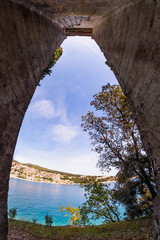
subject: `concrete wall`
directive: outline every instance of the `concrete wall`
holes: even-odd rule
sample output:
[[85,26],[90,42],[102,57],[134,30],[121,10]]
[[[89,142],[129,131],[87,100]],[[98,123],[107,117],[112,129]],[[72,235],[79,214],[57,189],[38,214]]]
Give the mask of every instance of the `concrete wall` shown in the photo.
[[134,114],[136,122],[139,128],[145,149],[148,155],[152,160],[155,172],[158,191],[158,195],[154,201],[154,239],[159,239],[160,235],[160,2],[156,1],[146,0],[132,5],[131,7],[125,8],[118,12],[112,14],[98,26],[93,31],[93,37],[105,55],[121,86],[129,101],[130,106]]
[[30,11],[19,5],[6,1],[0,0],[0,14],[1,18],[0,25],[0,99],[0,239],[3,240],[7,239],[7,202],[9,174],[13,156],[14,149],[21,124],[26,110],[42,74],[43,69],[47,66],[50,60],[51,56],[59,45],[61,44],[64,38],[62,30],[59,26],[50,22],[36,13]]
[[160,167],[160,87],[160,29],[160,2],[155,5],[155,1],[147,0],[123,9],[123,10],[117,13],[114,13],[110,16],[102,23],[93,30],[93,37],[105,55],[121,86],[124,92],[127,96],[132,110],[134,112],[135,118],[139,127],[144,144],[148,154],[153,158],[157,172]]

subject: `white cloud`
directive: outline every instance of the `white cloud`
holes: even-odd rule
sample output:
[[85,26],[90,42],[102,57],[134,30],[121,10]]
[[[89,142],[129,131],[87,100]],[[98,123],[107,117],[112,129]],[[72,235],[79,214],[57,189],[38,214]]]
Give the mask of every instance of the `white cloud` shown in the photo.
[[59,118],[63,123],[68,124],[69,124],[69,122],[67,118],[67,110],[65,106],[64,101],[63,99],[59,99],[59,100],[56,105],[56,108],[51,100],[43,99],[44,100],[39,100],[35,102],[30,104],[28,111],[30,114],[31,112],[32,117],[37,118],[43,118],[50,119],[59,117]]
[[77,136],[79,132],[77,127],[76,126],[68,125],[62,125],[58,124],[60,125],[55,125],[50,127],[49,132],[50,135],[53,141],[66,144],[72,143],[70,142]]
[[39,118],[43,117],[47,119],[50,119],[56,116],[56,114],[53,103],[49,100],[41,100],[37,101],[31,104],[28,111],[31,112],[34,117]]

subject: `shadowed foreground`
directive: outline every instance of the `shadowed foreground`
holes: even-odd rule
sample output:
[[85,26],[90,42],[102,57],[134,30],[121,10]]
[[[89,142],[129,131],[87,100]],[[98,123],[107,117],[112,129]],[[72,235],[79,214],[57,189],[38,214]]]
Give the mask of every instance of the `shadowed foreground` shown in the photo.
[[117,223],[113,223],[105,225],[88,227],[48,227],[37,224],[33,224],[28,222],[16,221],[9,221],[9,240],[44,240],[48,239],[63,240],[120,240],[118,239],[125,240],[152,240],[152,218],[141,218],[141,219],[123,222]]

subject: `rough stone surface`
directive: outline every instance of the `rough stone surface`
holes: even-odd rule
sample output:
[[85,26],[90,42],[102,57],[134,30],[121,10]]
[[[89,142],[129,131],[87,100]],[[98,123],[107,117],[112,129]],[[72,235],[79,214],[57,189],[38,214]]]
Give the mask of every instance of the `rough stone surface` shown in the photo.
[[[103,23],[93,30],[93,37],[96,41],[105,55],[121,86],[128,99],[141,133],[141,136],[147,152],[155,162],[155,168],[159,176],[158,172],[160,167],[160,106],[160,51],[160,39],[159,41],[160,33],[160,2],[155,5],[155,1],[146,0],[125,9],[107,18]],[[160,189],[160,179],[159,177],[157,184]]]
[[66,37],[65,34],[69,33],[73,35],[81,32],[82,34],[91,29],[92,36],[98,44],[105,55],[121,86],[128,99],[138,125],[145,148],[148,154],[152,159],[155,170],[158,188],[159,192],[154,202],[154,218],[155,230],[154,239],[160,239],[160,106],[160,17],[160,0],[75,0],[74,5],[72,0],[0,0],[0,14],[1,18],[0,25],[0,117],[0,221],[0,240],[7,240],[7,197],[9,176],[13,153],[21,124],[26,110],[36,87],[41,77],[43,69],[47,66],[53,53]]
[[[159,82],[160,66],[159,60],[160,52],[160,44],[159,40],[160,32],[159,28],[160,24],[160,20],[158,14],[160,12],[160,8],[157,7],[155,12],[155,3],[152,1],[146,1],[145,7],[143,2],[130,9],[124,9],[117,17],[117,15],[107,20],[106,23],[102,25],[102,28],[99,27],[96,34],[98,41],[100,47],[102,42],[102,48],[106,55],[123,89],[129,100],[133,112],[134,112],[137,123],[140,129],[142,138],[146,149],[149,155],[151,156],[155,163],[155,168],[158,174],[160,163],[160,136],[159,132],[160,128],[160,80]],[[160,179],[158,179],[157,185],[160,189]],[[152,21],[154,13],[154,24]],[[104,45],[103,47],[102,39],[104,39]],[[109,27],[105,29],[105,24]],[[108,43],[106,45],[106,38]]]
[[[160,26],[160,2],[147,0],[148,1],[142,1],[128,8],[125,8],[118,13],[114,14],[106,19],[103,23],[93,30],[93,37],[101,48],[105,55],[119,82],[124,92],[128,98],[131,108],[135,116],[136,121],[140,131],[144,146],[153,163],[155,172],[158,191],[160,191]],[[154,239],[160,239],[160,195],[159,193],[154,201]]]
[[64,38],[62,30],[58,25],[50,22],[34,12],[26,10],[24,7],[8,1],[0,0],[0,14],[1,18],[0,25],[0,101],[0,179],[0,240],[7,240],[7,201],[8,185],[10,170],[14,149],[21,124],[26,110],[42,74],[42,70],[48,65],[51,56],[59,45],[61,44]]

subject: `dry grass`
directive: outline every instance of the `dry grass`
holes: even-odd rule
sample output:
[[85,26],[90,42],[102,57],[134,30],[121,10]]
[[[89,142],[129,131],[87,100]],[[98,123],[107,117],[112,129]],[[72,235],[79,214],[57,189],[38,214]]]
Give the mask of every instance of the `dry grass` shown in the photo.
[[113,223],[104,225],[96,226],[84,227],[86,228],[78,227],[47,227],[42,225],[21,221],[9,221],[9,240],[152,240],[152,218],[141,218],[141,219],[129,221],[126,221],[118,223]]

